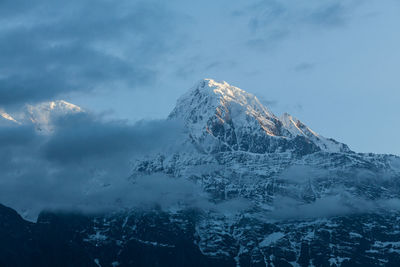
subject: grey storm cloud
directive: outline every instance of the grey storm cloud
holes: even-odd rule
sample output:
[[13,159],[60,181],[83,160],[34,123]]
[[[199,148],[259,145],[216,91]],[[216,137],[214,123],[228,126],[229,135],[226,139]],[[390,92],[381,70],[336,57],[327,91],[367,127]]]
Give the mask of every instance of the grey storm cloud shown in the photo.
[[10,1],[0,1],[0,105],[9,105],[44,100],[73,91],[89,92],[96,89],[110,88],[117,83],[128,88],[132,88],[149,83],[155,79],[157,74],[154,64],[173,47],[174,40],[173,35],[177,20],[175,14],[159,1],[133,1],[83,0],[61,1],[41,0],[32,2],[20,0]]
[[[186,148],[177,145],[186,133],[183,123],[169,120],[149,120],[131,124],[124,121],[107,120],[103,116],[89,113],[78,113],[59,117],[54,122],[54,131],[50,134],[44,134],[28,126],[0,126],[0,203],[14,208],[26,218],[33,220],[42,210],[61,210],[89,212],[103,212],[124,210],[134,208],[151,208],[155,206],[167,209],[171,207],[190,207],[232,216],[237,212],[253,208],[255,204],[248,200],[237,198],[217,203],[210,202],[210,196],[201,188],[201,184],[195,183],[185,177],[174,177],[159,173],[133,175],[132,162],[146,158],[154,158],[157,154],[173,153],[173,149],[190,153]],[[256,215],[262,219],[275,220],[298,218],[326,217],[358,212],[367,212],[387,208],[394,209],[398,208],[399,199],[391,199],[387,201],[373,201],[362,198],[356,200],[339,186],[332,191],[332,195],[309,203],[298,202],[295,198],[276,195],[274,202],[274,210],[270,213],[262,212]],[[327,171],[301,165],[292,165],[281,173],[278,179],[295,188],[319,179],[333,175]],[[200,165],[185,169],[185,174],[209,175],[225,167],[220,165]],[[371,172],[360,169],[350,175],[364,184],[383,182],[381,177],[377,177]],[[392,166],[398,166],[399,162],[393,161]]]
[[0,127],[0,146],[4,149],[10,147],[19,146],[23,146],[31,144],[37,137],[35,134],[34,128],[30,126],[23,126],[19,127]]
[[[185,199],[187,194],[193,195],[193,190],[198,190],[186,182],[179,180],[161,183],[159,177],[150,177],[148,182],[141,180],[135,183],[129,180],[132,173],[132,161],[139,157],[162,151],[181,137],[182,127],[180,123],[162,120],[142,121],[135,124],[129,124],[123,121],[107,121],[101,115],[87,114],[75,114],[61,117],[55,122],[55,131],[49,135],[40,133],[31,127],[19,126],[4,126],[0,128],[0,202],[16,209],[28,218],[34,218],[42,209],[56,209],[71,208],[91,211],[116,207],[118,203],[123,202],[122,209],[143,202],[148,204],[155,203],[163,196],[168,195],[161,201],[172,204]],[[174,194],[175,190],[181,190],[178,194]]]
[[64,116],[56,119],[52,135],[44,134],[30,127],[6,126],[0,128],[0,203],[14,208],[26,218],[34,221],[42,210],[94,212],[102,212],[117,211],[135,208],[146,209],[156,206],[164,209],[180,206],[216,211],[229,214],[249,207],[249,202],[239,199],[228,201],[218,204],[210,202],[208,196],[202,189],[200,185],[184,178],[173,177],[162,174],[146,174],[132,176],[132,162],[147,156],[153,156],[158,153],[167,151],[173,153],[176,141],[181,139],[185,129],[180,122],[165,120],[149,120],[131,124],[124,121],[107,121],[100,115],[84,113]]
[[81,113],[59,118],[55,123],[55,132],[43,147],[44,156],[49,160],[63,162],[72,162],[104,158],[112,161],[114,156],[131,154],[132,155],[151,153],[154,150],[160,150],[164,145],[172,144],[182,133],[182,126],[179,122],[175,122],[163,120],[140,121],[133,125],[129,125],[124,121],[110,121],[106,122],[100,117],[85,113]]

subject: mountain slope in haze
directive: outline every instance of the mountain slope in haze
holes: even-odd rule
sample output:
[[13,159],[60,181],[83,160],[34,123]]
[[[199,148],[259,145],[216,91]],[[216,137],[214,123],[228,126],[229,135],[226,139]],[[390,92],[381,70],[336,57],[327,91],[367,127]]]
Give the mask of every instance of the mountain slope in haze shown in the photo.
[[73,104],[67,102],[63,100],[58,100],[54,101],[44,102],[38,104],[32,105],[25,105],[22,110],[17,111],[12,114],[0,110],[0,125],[16,126],[19,125],[33,125],[38,132],[45,133],[49,133],[53,131],[54,127],[53,123],[58,117],[70,114],[84,112],[82,108]]
[[24,117],[25,122],[28,120],[35,125],[36,128],[40,131],[47,132],[51,132],[53,129],[52,121],[58,117],[69,114],[78,113],[83,111],[80,107],[62,100],[55,101],[45,102],[35,105],[28,105],[25,112]]

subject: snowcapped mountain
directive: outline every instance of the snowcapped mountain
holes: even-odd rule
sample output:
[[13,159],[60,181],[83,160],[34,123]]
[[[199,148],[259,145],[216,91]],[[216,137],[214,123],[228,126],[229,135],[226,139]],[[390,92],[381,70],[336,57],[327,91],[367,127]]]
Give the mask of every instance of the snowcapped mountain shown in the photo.
[[[145,155],[134,162],[130,179],[133,183],[160,174],[162,178],[188,181],[200,187],[203,198],[196,205],[184,202],[163,210],[158,207],[151,211],[138,209],[102,215],[73,215],[42,213],[36,224],[28,223],[0,205],[0,216],[16,222],[6,225],[20,234],[18,242],[30,245],[20,247],[22,255],[38,254],[43,266],[48,265],[76,266],[75,258],[89,266],[297,266],[400,266],[400,158],[392,155],[363,154],[351,151],[346,145],[318,134],[288,113],[278,117],[260,103],[256,97],[228,83],[206,79],[201,81],[179,99],[167,120],[183,122],[185,127],[184,138],[179,140],[174,150]],[[27,118],[39,128],[50,132],[52,115],[83,111],[78,107],[60,100],[27,108],[24,122]],[[23,264],[24,257],[5,254],[17,263]],[[42,256],[57,253],[54,260]],[[28,247],[39,246],[33,253]],[[3,253],[0,248],[0,266]],[[59,248],[55,253],[54,244]]]
[[356,196],[365,199],[372,199],[383,196],[387,198],[396,197],[400,192],[398,180],[400,171],[398,167],[399,157],[387,155],[359,154],[350,150],[346,145],[319,135],[288,113],[278,118],[258,101],[256,97],[224,82],[219,82],[209,79],[205,79],[197,84],[186,94],[179,99],[176,106],[168,118],[183,120],[186,127],[187,138],[182,143],[193,145],[197,152],[188,152],[184,150],[173,154],[160,154],[154,158],[137,162],[133,176],[148,173],[162,172],[175,176],[186,177],[201,184],[204,190],[220,200],[242,197],[267,210],[274,210],[276,197],[285,197],[304,203],[334,196]]
[[317,151],[338,152],[351,152],[347,146],[332,139],[328,139],[317,134],[298,120],[286,113],[280,118],[274,115],[268,108],[263,106],[255,96],[225,82],[220,82],[210,79],[204,79],[179,99],[175,108],[169,115],[169,119],[183,119],[188,130],[190,142],[194,143],[203,152],[209,153],[227,151],[245,151],[255,153],[272,153],[290,150],[301,153],[312,153]]
[[11,115],[5,112],[0,111],[0,115],[4,122],[6,119],[9,124],[18,125],[28,125],[33,124],[38,131],[42,133],[49,133],[54,130],[53,121],[59,117],[64,115],[82,112],[84,111],[80,107],[62,100],[44,102],[34,105],[26,105],[22,110],[18,111]]
[[[319,135],[291,115],[284,113],[280,119],[259,102],[256,97],[236,87],[209,79],[205,79],[197,84],[187,93],[180,98],[168,118],[183,120],[186,127],[187,137],[182,143],[196,147],[196,152],[182,151],[170,154],[160,154],[137,162],[132,178],[157,173],[188,179],[201,186],[209,195],[211,201],[223,206],[236,201],[246,203],[246,207],[229,216],[210,210],[196,226],[196,243],[204,255],[224,259],[235,259],[236,266],[339,266],[345,266],[355,257],[362,258],[360,266],[374,266],[382,260],[388,262],[387,250],[378,252],[371,262],[371,255],[346,251],[338,241],[339,235],[346,235],[340,229],[351,227],[347,223],[354,223],[355,214],[386,212],[399,205],[400,185],[400,157],[388,155],[362,154],[351,151],[346,145]],[[307,259],[303,262],[305,250],[315,245],[326,253],[323,260],[307,251]],[[364,233],[370,235],[373,228],[355,228],[353,235],[365,240]],[[325,219],[322,224],[319,217],[345,216],[348,221],[339,223],[334,219]],[[318,228],[328,229],[328,237],[317,237]],[[347,240],[348,247],[355,249],[360,239]],[[272,227],[271,223],[276,220],[286,222]],[[293,219],[302,223],[288,223],[286,229],[283,225]],[[375,244],[372,237],[370,249],[383,243]],[[384,217],[388,224],[394,219]],[[390,240],[396,239],[398,235],[391,235]]]
[[25,122],[27,119],[34,124],[38,130],[47,133],[53,130],[52,120],[53,120],[60,116],[76,113],[83,112],[81,108],[75,105],[62,100],[58,100],[56,101],[45,102],[35,105],[28,105],[25,112],[24,116]]

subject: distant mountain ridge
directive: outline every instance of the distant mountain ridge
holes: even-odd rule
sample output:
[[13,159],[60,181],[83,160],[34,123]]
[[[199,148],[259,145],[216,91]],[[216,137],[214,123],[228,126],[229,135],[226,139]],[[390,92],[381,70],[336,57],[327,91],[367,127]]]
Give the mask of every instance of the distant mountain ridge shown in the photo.
[[52,124],[55,119],[60,116],[82,112],[84,112],[84,110],[78,106],[63,100],[57,100],[53,101],[43,102],[33,105],[26,105],[23,109],[18,111],[13,114],[6,113],[5,111],[0,112],[0,122],[6,122],[10,125],[33,125],[39,131],[43,133],[50,133],[54,128]]

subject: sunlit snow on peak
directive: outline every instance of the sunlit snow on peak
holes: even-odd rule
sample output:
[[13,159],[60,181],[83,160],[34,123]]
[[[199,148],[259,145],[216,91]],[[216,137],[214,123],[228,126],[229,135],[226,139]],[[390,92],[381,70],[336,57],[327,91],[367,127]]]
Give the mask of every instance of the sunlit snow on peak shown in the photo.
[[[184,121],[190,134],[191,141],[200,145],[205,152],[215,150],[215,146],[223,146],[226,150],[249,149],[255,151],[264,151],[258,147],[264,146],[261,143],[270,142],[262,136],[274,138],[292,139],[298,137],[305,138],[323,150],[334,152],[338,152],[346,150],[346,146],[333,140],[327,139],[319,135],[298,120],[288,114],[284,114],[281,118],[276,117],[269,109],[261,104],[257,97],[237,87],[231,85],[224,81],[217,81],[213,79],[203,79],[197,83],[186,93],[178,99],[176,106],[169,116],[170,119],[179,119]],[[247,143],[244,139],[250,136],[252,136],[251,140],[258,140],[260,143],[256,144]]]
[[0,116],[5,119],[12,122],[19,124],[21,124],[20,122],[15,119],[9,114],[5,112],[0,110]]
[[43,102],[36,105],[27,105],[26,110],[26,115],[32,123],[36,125],[37,129],[45,133],[53,131],[53,126],[51,120],[56,117],[74,113],[78,113],[84,111],[80,107],[70,103],[63,100],[55,100],[57,101]]
[[24,106],[24,108],[11,114],[8,113],[0,109],[0,118],[4,118],[6,123],[8,122],[17,125],[26,125],[33,124],[38,131],[43,134],[51,133],[54,129],[53,123],[56,118],[67,115],[77,113],[84,112],[84,110],[78,106],[63,100],[58,100],[54,101],[43,102],[38,104],[32,105],[28,104]]

